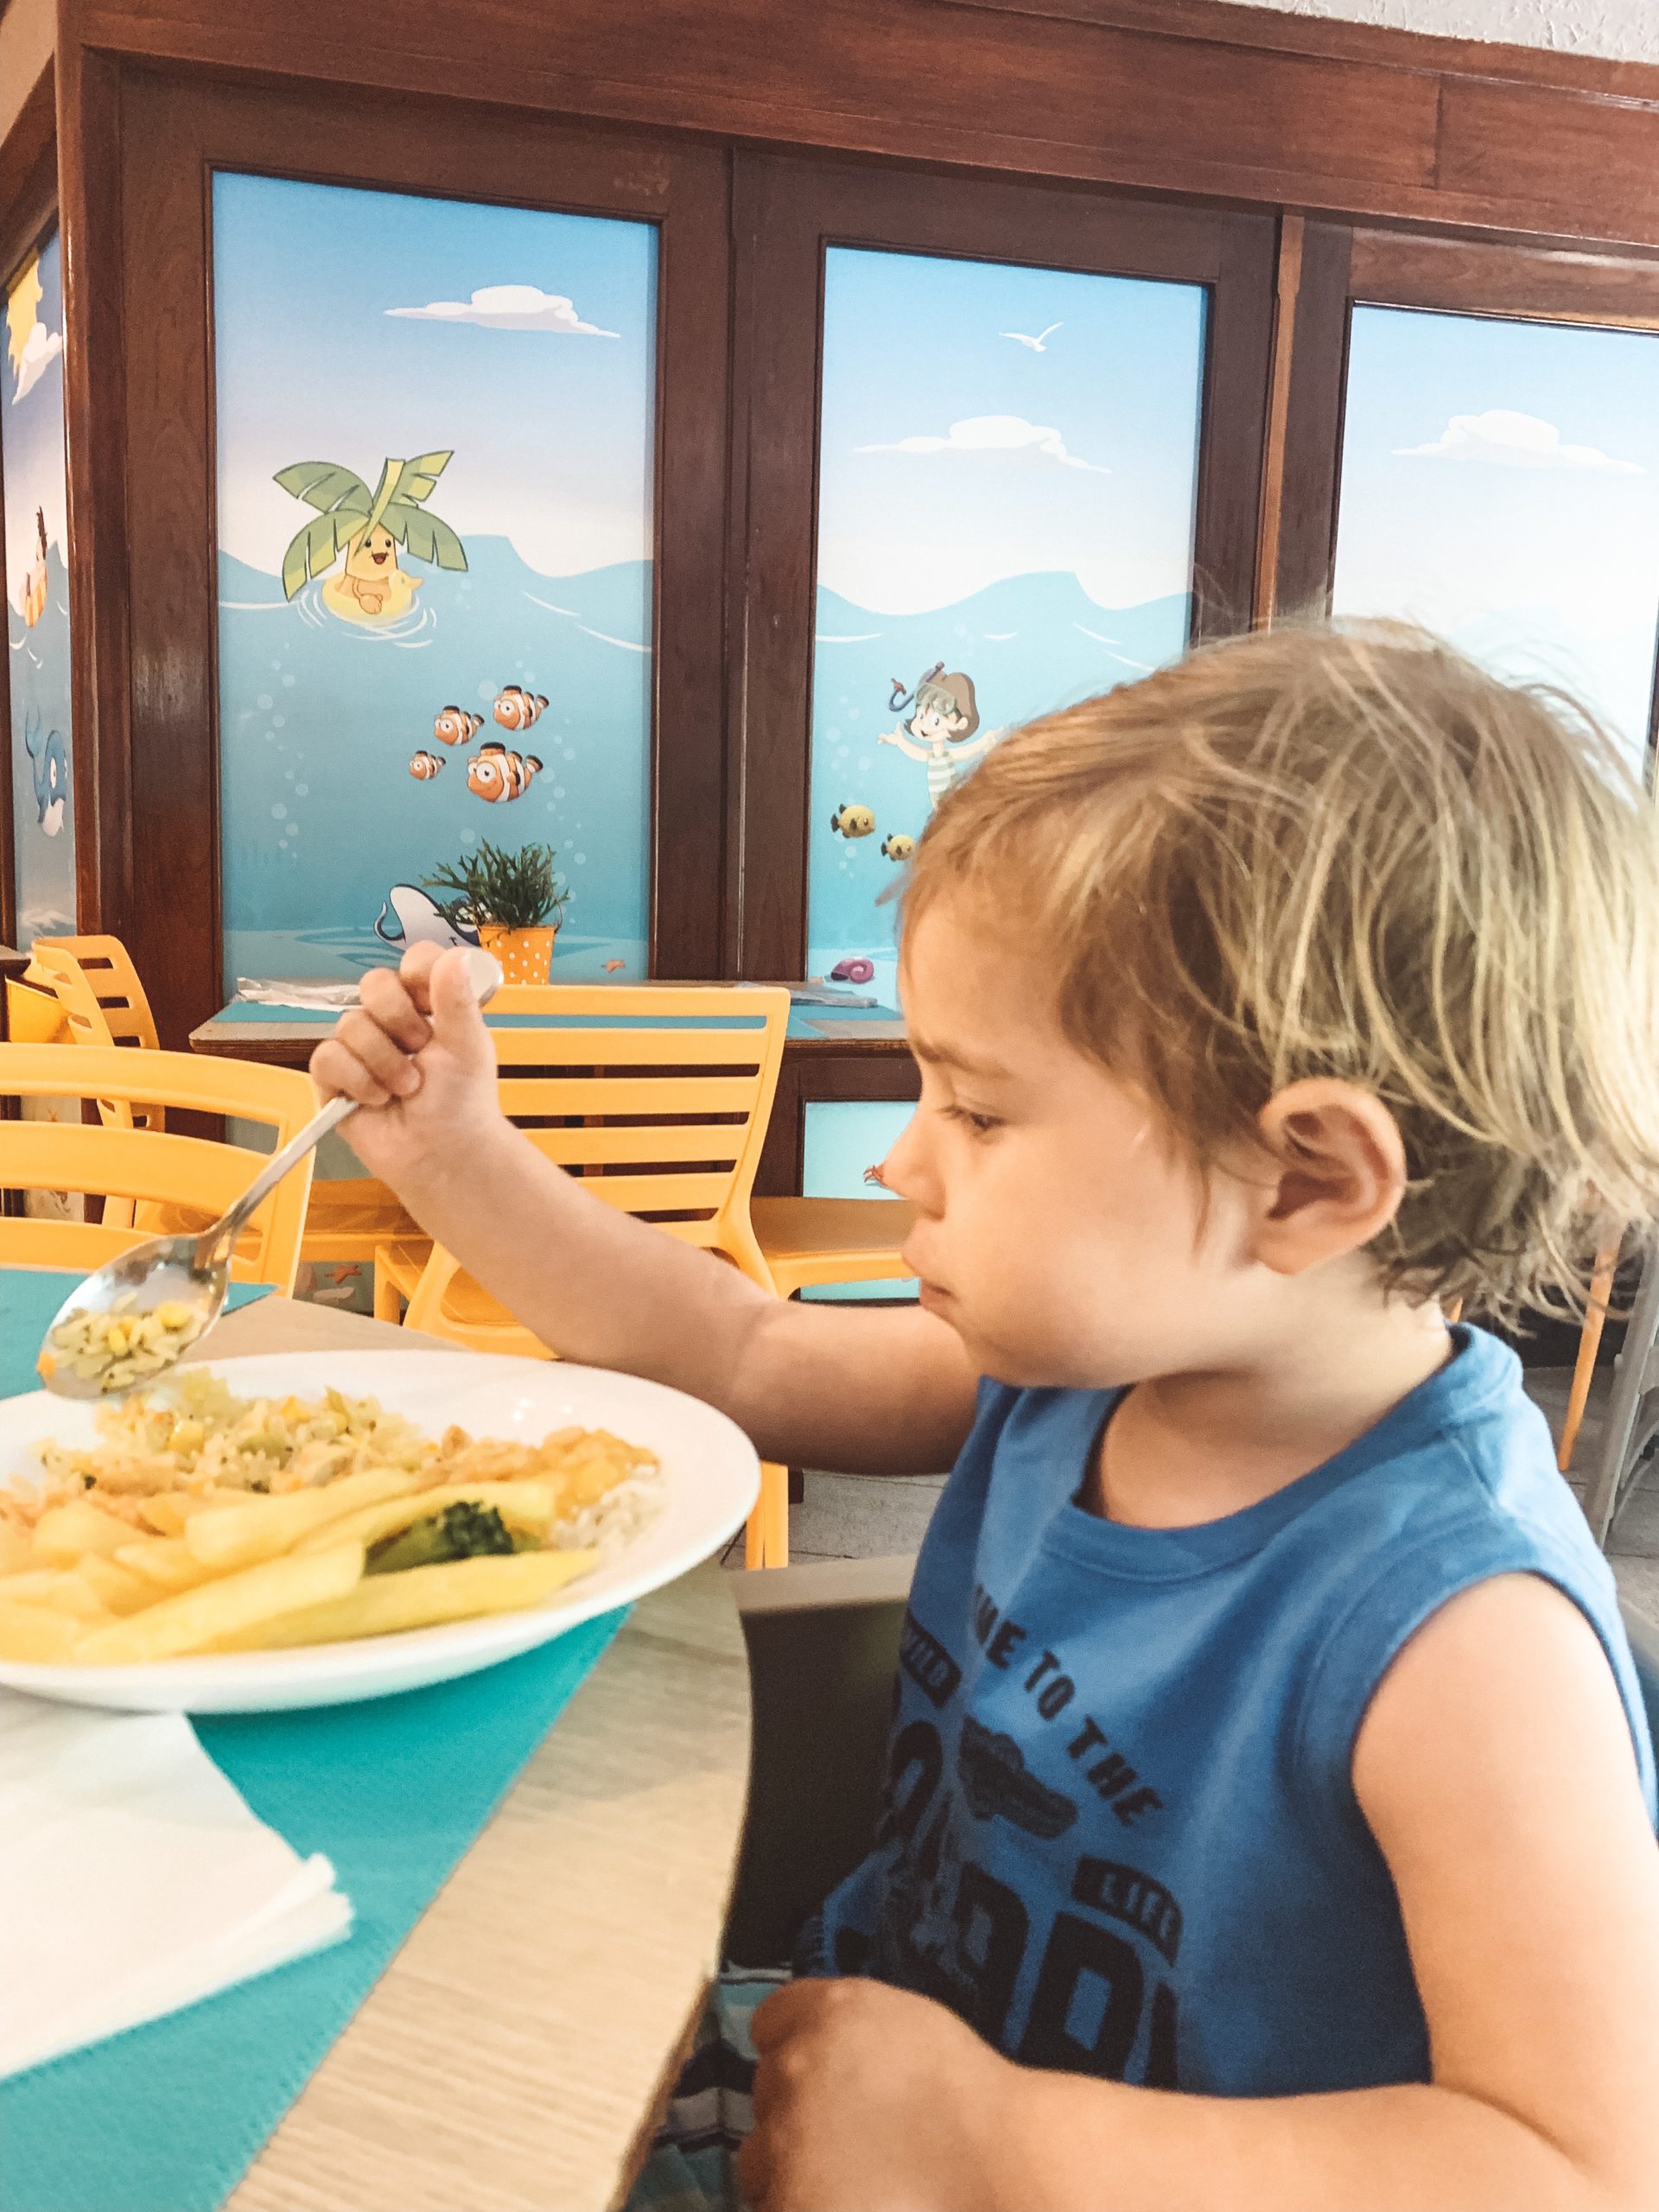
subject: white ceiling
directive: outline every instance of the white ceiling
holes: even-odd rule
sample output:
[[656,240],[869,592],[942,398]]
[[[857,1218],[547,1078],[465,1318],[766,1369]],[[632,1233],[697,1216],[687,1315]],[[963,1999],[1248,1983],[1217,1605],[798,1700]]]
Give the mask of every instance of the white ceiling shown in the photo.
[[1443,35],[1504,41],[1566,53],[1598,55],[1618,60],[1659,62],[1659,6],[1655,0],[1252,0],[1294,15],[1351,21]]

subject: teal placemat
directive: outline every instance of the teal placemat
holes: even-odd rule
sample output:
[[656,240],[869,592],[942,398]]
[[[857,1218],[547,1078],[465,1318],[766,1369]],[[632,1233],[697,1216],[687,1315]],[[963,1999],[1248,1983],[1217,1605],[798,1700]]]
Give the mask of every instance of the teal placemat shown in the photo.
[[0,2212],[215,2212],[234,2188],[623,1620],[621,1611],[582,1625],[535,1652],[455,1682],[372,1702],[306,1712],[200,1720],[200,1741],[254,1808],[302,1854],[326,1852],[357,1914],[346,1942],[168,2018],[0,2084]]
[[[69,1294],[84,1277],[73,1272],[0,1268],[0,1397],[33,1391],[41,1387],[35,1363],[45,1331]],[[233,1310],[269,1294],[269,1285],[232,1285],[228,1294],[227,1308]]]
[[[760,1016],[721,1016],[714,1020],[696,1016],[617,1016],[588,1017],[486,1014],[491,1027],[514,1027],[652,1028],[655,1029],[756,1028],[761,1026]],[[213,1019],[215,1024],[297,1027],[302,1025],[315,1026],[320,1038],[330,1031],[340,1018],[338,1012],[255,1004],[238,1001],[221,1009]],[[790,1014],[787,1033],[792,1039],[821,1041],[814,1020],[833,1017],[837,1022],[891,1024],[902,1019],[895,1008],[882,1007],[862,1008],[827,1006],[794,1007]]]

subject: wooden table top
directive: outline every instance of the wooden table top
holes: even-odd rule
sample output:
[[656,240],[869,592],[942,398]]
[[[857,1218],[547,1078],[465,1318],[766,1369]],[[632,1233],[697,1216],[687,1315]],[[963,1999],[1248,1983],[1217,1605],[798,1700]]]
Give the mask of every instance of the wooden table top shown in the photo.
[[[232,2212],[596,2212],[620,2202],[715,1967],[747,1805],[750,1717],[747,1663],[729,1576],[714,1562],[640,1602],[231,2197]],[[213,1331],[208,1357],[328,1348],[454,1351],[435,1339],[325,1308],[270,1298],[226,1318]]]

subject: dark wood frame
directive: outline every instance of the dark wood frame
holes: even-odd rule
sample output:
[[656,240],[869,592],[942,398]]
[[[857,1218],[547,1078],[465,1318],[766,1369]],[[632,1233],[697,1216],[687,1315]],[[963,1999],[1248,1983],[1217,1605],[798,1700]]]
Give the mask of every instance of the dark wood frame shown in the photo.
[[[0,297],[25,260],[48,240],[57,223],[55,159],[50,145],[35,162],[15,202],[0,212]],[[17,925],[15,833],[10,657],[0,669],[0,734],[5,740],[4,772],[0,772],[0,944],[15,944]],[[4,599],[7,586],[3,533],[0,531],[0,601]],[[4,512],[3,454],[0,453],[0,512]],[[5,1034],[3,1012],[0,1012],[0,1038]],[[66,569],[71,567],[65,547]]]
[[452,96],[772,145],[794,143],[902,161],[925,135],[952,162],[988,171],[1229,197],[1262,205],[1659,243],[1659,73],[1649,66],[1389,31],[1189,0],[686,0],[671,10],[630,0],[423,0],[395,38],[372,41],[330,0],[60,0],[60,39],[76,50],[289,81],[353,82],[422,96],[440,82]]
[[[727,326],[705,306],[728,289],[727,159],[721,150],[435,101],[428,108],[351,93],[214,86],[136,73],[92,89],[119,111],[117,230],[93,225],[77,270],[77,302],[102,327],[96,350],[81,330],[80,451],[71,446],[75,525],[89,520],[95,643],[79,669],[77,711],[99,734],[92,769],[104,835],[90,856],[83,911],[124,938],[145,976],[164,1043],[175,1044],[223,1001],[217,787],[217,593],[211,287],[211,175],[220,168],[651,220],[658,229],[657,588],[654,604],[652,948],[671,947],[673,972],[695,978],[719,973],[724,808],[722,633],[728,394]],[[114,164],[103,158],[88,171],[106,183]]]
[[[1377,305],[1466,315],[1659,332],[1659,253],[1590,254],[1551,242],[1426,234],[1392,228],[1309,223],[1306,229],[1296,316],[1287,442],[1283,515],[1275,578],[1278,611],[1321,611],[1329,605],[1339,518],[1339,484],[1350,321],[1354,305]],[[1659,751],[1659,657],[1657,651],[1649,721],[1649,772]]]
[[734,375],[747,441],[735,459],[733,575],[745,580],[742,633],[734,639],[732,697],[734,744],[744,797],[742,837],[728,904],[731,972],[756,978],[803,973],[806,953],[808,792],[816,569],[816,493],[823,269],[826,247],[841,245],[1204,283],[1210,292],[1195,549],[1198,635],[1248,626],[1250,617],[1273,317],[1275,219],[1268,215],[1200,210],[1070,189],[739,154],[734,187],[739,340]]

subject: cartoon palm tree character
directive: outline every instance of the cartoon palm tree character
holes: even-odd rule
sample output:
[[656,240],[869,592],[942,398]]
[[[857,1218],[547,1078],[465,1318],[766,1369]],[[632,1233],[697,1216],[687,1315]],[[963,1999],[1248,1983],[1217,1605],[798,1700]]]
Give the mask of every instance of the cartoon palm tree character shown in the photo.
[[406,612],[423,579],[410,575],[398,563],[397,547],[404,547],[412,557],[458,571],[468,567],[464,546],[454,530],[424,506],[453,453],[445,451],[384,461],[378,484],[372,494],[361,477],[335,464],[316,461],[299,462],[276,473],[275,482],[319,512],[292,538],[284,555],[282,575],[285,594],[291,601],[308,579],[322,575],[343,552],[343,569],[323,583],[324,604],[346,619],[364,621],[387,620]]

